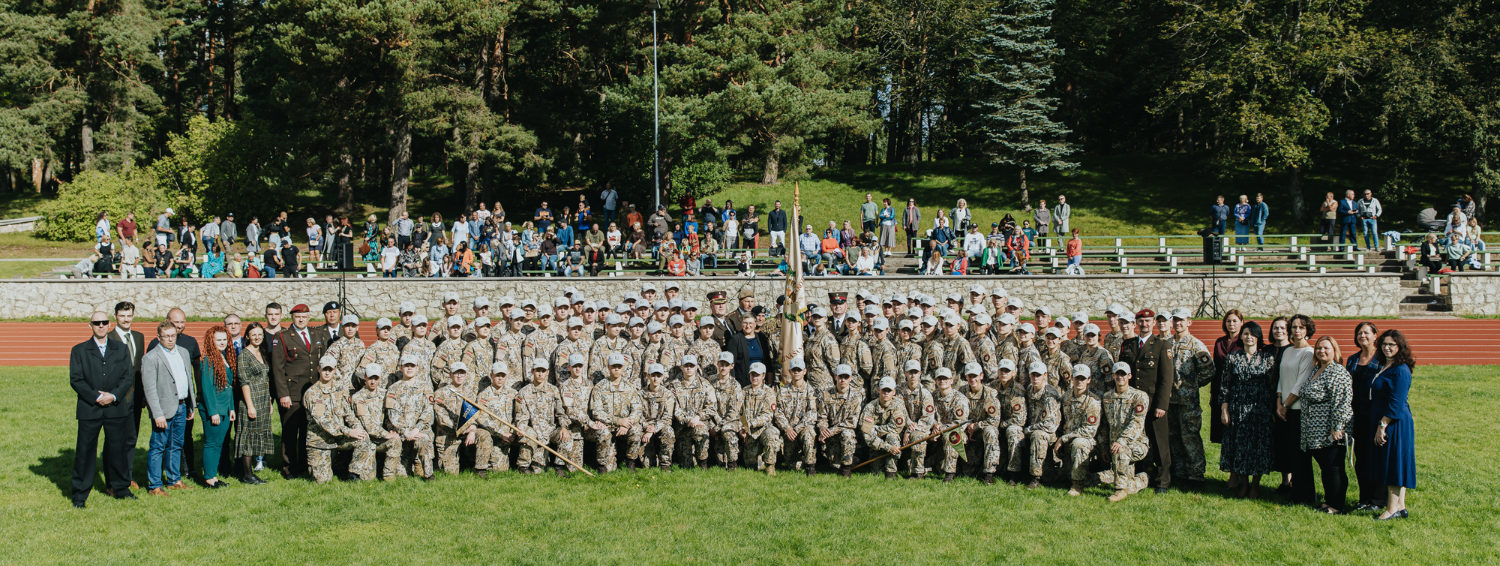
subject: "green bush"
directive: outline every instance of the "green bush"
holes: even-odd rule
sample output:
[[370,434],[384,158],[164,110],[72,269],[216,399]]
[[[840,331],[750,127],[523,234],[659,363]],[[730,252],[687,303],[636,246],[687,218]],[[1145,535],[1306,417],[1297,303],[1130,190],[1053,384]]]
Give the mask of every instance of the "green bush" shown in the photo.
[[263,133],[263,128],[253,121],[210,120],[200,116],[190,119],[187,132],[182,135],[170,135],[168,143],[170,154],[153,164],[158,176],[171,193],[179,195],[180,215],[201,225],[215,215],[224,215],[231,212],[246,220],[252,215],[267,216],[278,207],[285,207],[295,193],[295,185],[285,172],[294,159],[281,149],[282,139]]
[[118,222],[128,212],[135,212],[139,223],[146,225],[153,224],[156,213],[169,206],[176,206],[177,202],[162,188],[154,171],[149,168],[133,168],[128,170],[116,172],[85,171],[77,175],[72,182],[60,185],[57,198],[44,205],[42,212],[43,220],[37,230],[39,237],[56,241],[91,241],[94,237],[94,228],[99,211],[108,211],[112,222]]
[[728,186],[734,176],[720,145],[712,139],[702,138],[695,141],[683,151],[681,161],[672,171],[674,192],[678,194],[690,194],[696,197],[701,197],[719,192]]

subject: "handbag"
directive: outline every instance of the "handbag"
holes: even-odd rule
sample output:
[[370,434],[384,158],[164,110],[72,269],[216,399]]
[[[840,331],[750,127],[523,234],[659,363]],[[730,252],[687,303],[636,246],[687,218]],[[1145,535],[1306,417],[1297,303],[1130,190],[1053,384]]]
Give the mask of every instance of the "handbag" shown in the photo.
[[361,246],[359,252],[360,255],[364,255],[368,254],[372,251],[367,239]]

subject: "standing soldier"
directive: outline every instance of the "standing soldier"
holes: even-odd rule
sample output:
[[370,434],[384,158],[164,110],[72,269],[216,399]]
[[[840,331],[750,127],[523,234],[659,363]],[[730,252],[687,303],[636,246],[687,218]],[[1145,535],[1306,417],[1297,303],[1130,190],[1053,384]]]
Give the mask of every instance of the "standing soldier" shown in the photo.
[[481,378],[486,376],[485,370],[491,367],[497,359],[494,344],[492,340],[492,324],[488,317],[480,316],[471,323],[475,338],[466,344],[461,358],[466,367],[475,368],[476,372],[472,379],[468,380],[466,388],[463,392],[467,398],[474,399],[483,383]]
[[642,318],[630,316],[625,345],[622,351],[627,360],[627,377],[633,385],[639,388],[644,386],[646,379],[646,372],[649,367],[644,353],[650,340],[645,336],[646,324]]
[[[551,355],[558,345],[560,340],[551,329],[552,315],[548,313],[542,313],[536,321],[537,325],[535,329],[529,333],[523,342],[522,357],[528,367],[535,367],[537,359],[552,367]],[[549,375],[547,380],[555,385],[555,378]]]
[[972,349],[962,333],[966,323],[955,313],[946,318],[943,322],[943,360],[942,365],[956,374],[962,371],[968,364],[977,361]]
[[461,317],[451,316],[446,319],[447,336],[437,348],[431,361],[431,370],[430,374],[434,391],[440,390],[449,383],[449,378],[452,364],[461,362],[464,349],[468,344],[461,339],[461,334],[464,323]]
[[[620,315],[613,313],[609,313],[604,317],[603,333],[600,338],[594,341],[589,354],[590,380],[596,384],[608,378],[609,364],[610,355],[618,353],[623,356],[628,344],[628,339],[623,335],[624,325]],[[624,382],[635,390],[639,388],[638,372],[630,363],[630,359],[625,357]]]
[[1075,365],[1082,365],[1089,368],[1091,375],[1098,375],[1102,378],[1098,380],[1090,380],[1090,391],[1097,396],[1102,396],[1103,392],[1110,386],[1110,380],[1102,377],[1111,374],[1114,361],[1109,352],[1099,342],[1100,327],[1091,323],[1084,326],[1081,333],[1085,340],[1084,344],[1078,351],[1075,361]]
[[353,460],[350,465],[350,474],[365,480],[374,479],[374,446],[354,415],[349,410],[349,401],[347,389],[335,380],[339,377],[337,362],[333,356],[324,355],[320,361],[320,381],[308,389],[304,397],[304,403],[309,415],[307,443],[309,468],[316,482],[322,484],[332,479],[332,451],[337,450],[352,450]]
[[573,356],[577,354],[582,361],[585,381],[588,376],[588,359],[589,351],[592,346],[592,340],[585,338],[583,320],[578,317],[571,317],[566,320],[566,333],[563,339],[554,349],[551,354],[551,359],[556,369],[556,374],[555,378],[560,386],[564,380],[570,377]]
[[508,322],[509,330],[501,335],[495,342],[495,360],[504,361],[508,368],[518,368],[514,375],[507,374],[507,383],[501,384],[497,383],[493,385],[504,385],[514,390],[518,390],[525,380],[525,372],[521,370],[527,367],[522,353],[526,336],[522,330],[524,322],[524,312],[519,309],[511,309]]
[[1027,423],[1026,398],[1027,385],[1017,378],[1016,365],[1010,359],[1002,359],[998,365],[996,382],[992,385],[1001,404],[1002,419],[997,428],[1006,441],[1005,452],[1006,466],[1003,472],[1009,485],[1015,485],[1015,474],[1009,470],[1022,464],[1022,449],[1025,443],[1025,427]]
[[504,296],[498,302],[499,311],[495,315],[489,317],[494,321],[498,321],[492,333],[497,338],[502,337],[511,332],[508,322],[511,318],[512,313],[515,312],[516,301],[510,296]]
[[[924,382],[935,385],[935,381],[937,370],[944,367],[943,363],[945,355],[943,344],[936,329],[940,324],[934,316],[928,315],[921,320],[921,331],[923,343],[923,355],[922,359],[924,376]],[[952,375],[951,368],[948,374]]]
[[1019,363],[1019,351],[1018,340],[1015,335],[1016,321],[1015,316],[1003,312],[994,319],[997,324],[994,327],[997,364],[999,359],[1008,359],[1014,364]]
[[[706,362],[712,362],[718,360],[722,351],[720,343],[715,337],[717,331],[713,317],[707,315],[698,321],[696,337],[690,343],[688,353],[692,354],[699,360]],[[711,363],[706,367],[702,368],[701,375],[705,380],[717,377],[719,369],[715,363]],[[685,321],[691,322],[691,318],[685,316]]]
[[625,377],[626,361],[622,354],[612,353],[607,357],[608,379],[600,382],[594,387],[589,401],[590,411],[593,421],[590,425],[600,469],[607,472],[617,469],[617,455],[616,440],[626,440],[626,465],[631,472],[635,471],[642,449],[642,405],[634,387],[628,384]]
[[807,373],[805,362],[800,358],[793,358],[788,363],[789,381],[777,389],[777,397],[775,425],[784,436],[786,450],[783,455],[787,458],[791,457],[794,450],[801,448],[802,460],[796,464],[796,468],[805,469],[807,476],[815,476],[816,454],[815,444],[816,436],[816,427],[818,420],[817,391],[804,380]]
[[1041,362],[1045,363],[1039,351],[1033,344],[1036,328],[1030,323],[1021,323],[1014,332],[1018,349],[1016,360],[1017,368],[1029,368],[1032,363]]
[[[382,385],[385,380],[384,367],[395,367],[372,364],[366,366],[364,373],[365,385],[349,397],[349,410],[358,423],[359,427],[367,433],[376,453],[383,452],[387,455],[387,460],[399,461],[401,439],[397,433],[386,429],[384,411],[382,407],[386,393]],[[373,454],[368,476],[360,479],[375,479]]]
[[665,324],[653,320],[646,325],[646,340],[642,347],[642,367],[648,367],[652,364],[660,364],[668,371],[664,375],[664,383],[671,379],[677,370],[676,365],[676,360],[666,363],[662,363],[662,351],[665,347]]
[[645,464],[658,466],[664,471],[670,471],[676,438],[675,432],[672,422],[675,417],[676,403],[675,394],[663,385],[666,369],[661,364],[653,363],[647,368],[646,375],[647,381],[641,393],[642,401],[643,449],[654,463],[649,462]]
[[[969,409],[967,397],[952,387],[953,377],[951,370],[945,367],[939,367],[935,376],[936,389],[933,394],[937,421],[936,425],[939,430],[945,430],[951,427],[969,422]],[[946,434],[945,438],[939,439],[945,449],[941,465],[944,476],[943,483],[951,483],[956,475],[959,452],[967,444],[967,436],[962,426]]]
[[[964,428],[969,441],[966,448],[975,458],[965,458],[970,462],[972,467],[981,468],[983,484],[993,485],[993,476],[998,465],[1000,452],[998,427],[1003,416],[996,390],[983,384],[983,371],[979,364],[971,362],[964,368],[965,384],[959,387],[959,392],[964,395],[971,410],[971,422]],[[977,459],[982,457],[982,465],[972,463]],[[978,441],[983,441],[982,447]]]
[[[1030,480],[1027,485],[1028,489],[1035,489],[1040,486],[1043,465],[1060,423],[1061,394],[1049,384],[1046,365],[1041,362],[1033,362],[1028,369],[1030,376],[1030,385],[1026,392],[1026,408],[1028,419],[1027,425],[1024,430],[1026,442],[1029,448],[1028,460]],[[1018,482],[1017,474],[1022,473],[1018,462],[1012,462],[1011,467],[1012,477],[1010,481],[1012,485]]]
[[861,319],[854,313],[845,314],[844,329],[844,335],[840,341],[840,360],[851,367],[854,373],[851,379],[851,385],[860,390],[862,395],[875,385],[876,380],[872,379],[874,364],[872,352],[864,333]]
[[682,380],[675,384],[674,393],[677,401],[676,418],[679,427],[678,438],[686,444],[684,458],[685,465],[691,466],[695,464],[701,469],[707,469],[710,450],[711,431],[716,428],[717,414],[717,401],[714,388],[698,377],[698,362],[693,354],[684,354],[681,361]]
[[1085,336],[1084,329],[1088,322],[1086,313],[1082,311],[1073,313],[1073,317],[1071,322],[1072,328],[1075,332],[1075,337],[1065,342],[1062,346],[1063,352],[1068,355],[1075,365],[1079,363],[1078,360],[1082,353],[1087,349],[1088,343]]
[[846,364],[839,364],[835,369],[835,387],[822,392],[818,407],[819,417],[819,442],[824,443],[825,451],[831,465],[844,477],[850,476],[857,444],[856,429],[864,398],[863,389],[852,386],[853,370]]
[[[920,370],[923,357],[922,344],[915,339],[915,324],[910,318],[903,318],[897,322],[898,335],[897,341],[893,343],[896,349],[896,357],[899,367],[905,367],[909,361],[916,361]],[[922,376],[924,384],[928,383],[925,379],[928,376]],[[929,383],[928,390],[932,390]]]
[[[425,316],[419,314],[412,316],[412,330],[414,334],[411,340],[400,350],[403,357],[409,355],[414,356],[419,362],[418,375],[420,381],[430,388],[432,383],[430,372],[431,359],[435,355],[437,347],[429,338],[429,325]],[[387,385],[401,379],[399,370]]]
[[[443,312],[440,318],[445,321],[453,317],[458,317],[462,329],[463,319],[458,313],[459,305],[459,294],[455,292],[445,292],[443,301],[441,305]],[[451,338],[446,333],[442,336],[434,337],[434,341],[441,347],[441,342]],[[461,338],[461,331],[457,338]]]
[[[571,453],[573,448],[572,437],[564,426],[569,422],[559,389],[548,381],[550,374],[548,362],[543,358],[536,358],[531,363],[531,378],[526,386],[519,391],[516,397],[515,424],[530,437],[523,442],[516,465],[525,473],[540,474],[546,465],[549,456],[539,443],[551,444],[559,453]],[[558,476],[567,476],[565,468],[561,465],[554,468]]]
[[741,447],[746,465],[758,470],[765,470],[768,475],[775,476],[775,455],[780,449],[780,435],[774,425],[777,405],[775,391],[764,383],[766,368],[763,363],[755,362],[749,365],[750,386],[744,390],[740,418],[743,428],[740,433],[743,442]]
[[999,359],[990,331],[992,321],[989,315],[982,312],[978,312],[970,318],[971,329],[969,343],[972,352],[983,372],[983,379],[986,384],[993,383],[997,377]]
[[433,397],[434,411],[434,444],[439,467],[449,475],[457,475],[460,470],[460,461],[459,452],[461,445],[472,445],[476,440],[471,429],[462,439],[458,434],[458,430],[464,424],[461,395],[473,398],[469,393],[467,365],[459,360],[448,365],[449,378],[444,386],[436,390]]
[[[392,340],[395,341],[402,338],[411,339],[414,335],[412,329],[413,327],[412,318],[416,311],[415,305],[410,302],[402,302],[398,307],[398,317],[400,322],[395,325],[392,332]],[[389,369],[394,366],[388,366],[384,365],[381,367]]]
[[686,322],[683,316],[679,314],[674,314],[669,316],[667,329],[670,334],[663,338],[658,361],[664,365],[675,369],[669,371],[668,384],[673,387],[683,379],[682,370],[677,364],[686,355],[690,354],[692,346],[691,337],[686,334],[685,326]]
[[[1045,306],[1039,306],[1034,310],[1035,334],[1035,346],[1039,352],[1045,350],[1045,332],[1052,327],[1052,316],[1049,308]],[[1051,377],[1056,380],[1056,375]]]
[[1175,361],[1175,382],[1170,401],[1168,420],[1174,476],[1183,477],[1190,488],[1201,489],[1206,465],[1201,431],[1202,423],[1202,412],[1199,399],[1199,388],[1208,384],[1214,371],[1212,357],[1202,342],[1190,333],[1191,313],[1187,308],[1176,308],[1172,313],[1171,359]]
[[1066,465],[1064,469],[1071,481],[1069,496],[1080,496],[1089,470],[1090,457],[1094,449],[1101,408],[1099,400],[1089,390],[1092,370],[1080,364],[1074,368],[1072,384],[1061,406],[1062,420],[1062,433],[1052,447],[1054,454],[1065,460]]
[[[1150,400],[1145,421],[1149,442],[1146,460],[1153,468],[1157,484],[1155,493],[1164,494],[1170,489],[1172,465],[1167,413],[1175,381],[1175,365],[1167,338],[1154,335],[1155,313],[1146,308],[1134,315],[1135,328],[1122,326],[1124,338],[1121,344],[1118,360],[1130,365],[1132,374],[1131,386],[1146,393]],[[1126,313],[1121,315],[1122,325],[1128,322]]]
[[714,432],[716,443],[715,453],[719,461],[730,471],[736,470],[740,454],[740,441],[744,434],[744,428],[741,416],[744,399],[743,389],[733,375],[734,357],[731,352],[720,352],[717,356],[716,371],[710,381],[715,389],[717,422]]
[[477,434],[475,466],[477,475],[486,479],[490,470],[509,471],[509,447],[514,446],[517,437],[512,429],[499,421],[514,425],[514,411],[516,391],[507,384],[511,382],[508,362],[496,360],[490,368],[490,386],[481,391],[475,400],[478,406],[490,412],[480,411],[476,416],[478,429]]
[[[360,359],[360,367],[365,369],[363,377],[369,377],[368,372],[369,367],[373,365],[383,369],[388,368],[394,369],[399,366],[400,351],[395,342],[391,321],[387,318],[382,318],[377,321],[377,340],[366,349]],[[380,374],[380,383],[382,387],[387,383],[397,378],[397,372],[392,372],[390,376]]]
[[906,430],[908,418],[903,402],[896,399],[896,381],[891,375],[881,377],[878,383],[878,397],[864,406],[859,424],[865,443],[873,451],[882,451],[890,453],[884,464],[885,479],[896,479],[898,462],[902,444],[902,433]]
[[[585,430],[591,428],[592,422],[589,403],[593,387],[587,376],[585,354],[573,353],[564,358],[566,372],[560,374],[558,386],[562,401],[566,421],[560,422],[561,427],[571,438],[570,450],[566,455],[580,466],[583,462],[583,451],[585,439]],[[578,470],[573,464],[559,463],[559,465],[566,465],[569,472]]]
[[[922,376],[920,362],[914,359],[906,360],[904,368],[905,377],[904,386],[898,392],[902,399],[908,418],[908,422],[902,438],[902,445],[917,441],[935,432],[936,410],[932,394],[921,381]],[[924,479],[927,472],[925,465],[927,446],[928,442],[920,442],[911,446],[908,470],[910,475],[907,479]]]
[[401,361],[401,380],[387,387],[384,406],[389,427],[400,436],[400,448],[395,454],[388,452],[382,475],[383,479],[407,476],[407,468],[425,479],[431,479],[434,447],[432,432],[433,410],[430,394],[432,390],[430,380],[419,377],[425,360],[413,354],[404,354]]
[[[871,373],[873,384],[878,382],[878,378],[888,376],[895,378],[901,375],[901,369],[903,362],[896,347],[890,340],[890,323],[886,317],[875,317],[871,323],[870,352],[873,362]],[[878,396],[878,390],[871,392],[871,398]]]
[[467,342],[472,342],[480,338],[476,330],[478,319],[483,318],[488,322],[491,308],[491,304],[488,298],[484,296],[478,296],[473,303],[473,309],[475,316],[473,320],[464,327],[461,335],[463,340]]
[[1061,391],[1071,387],[1072,364],[1069,357],[1061,349],[1065,336],[1065,331],[1055,326],[1046,330],[1044,334],[1045,350],[1042,354],[1042,361],[1048,366],[1048,374],[1051,382],[1048,384]]
[[[574,318],[571,307],[571,301],[566,297],[557,297],[554,302],[551,331],[559,343],[567,338],[569,327],[568,322],[570,318]],[[558,375],[553,376],[558,379],[564,378],[568,370],[560,368],[554,363],[554,369]],[[563,363],[567,360],[565,356]]]
[[836,338],[828,326],[828,313],[823,307],[814,307],[809,322],[813,330],[812,336],[807,341],[804,348],[804,359],[807,365],[807,380],[814,389],[820,392],[834,387],[834,371],[841,361],[841,352]]
[[1111,470],[1100,473],[1100,482],[1114,485],[1117,491],[1108,498],[1110,502],[1118,502],[1148,486],[1148,475],[1144,472],[1136,473],[1133,463],[1144,458],[1148,451],[1148,442],[1145,430],[1145,416],[1150,400],[1146,393],[1129,386],[1131,378],[1131,367],[1126,362],[1117,362],[1114,366],[1114,387],[1106,391],[1100,403],[1107,427]]
[[340,335],[342,339],[334,341],[327,349],[325,355],[334,357],[337,361],[337,372],[341,379],[340,384],[346,392],[363,386],[363,378],[362,369],[360,362],[365,349],[365,343],[358,337],[359,318],[354,315],[346,315],[342,317]]
[[1111,330],[1101,338],[1100,343],[1109,353],[1112,359],[1119,360],[1120,346],[1124,338],[1122,327],[1130,321],[1120,321],[1121,315],[1130,314],[1133,321],[1133,314],[1120,304],[1116,303],[1110,305],[1105,311],[1107,325]]

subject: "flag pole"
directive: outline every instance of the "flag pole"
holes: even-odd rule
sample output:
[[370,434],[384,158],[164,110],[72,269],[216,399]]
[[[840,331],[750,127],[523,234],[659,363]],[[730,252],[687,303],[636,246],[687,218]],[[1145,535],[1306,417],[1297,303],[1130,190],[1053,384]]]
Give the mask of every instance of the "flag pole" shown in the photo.
[[796,181],[794,187],[791,226],[792,236],[786,240],[786,260],[789,266],[784,294],[785,298],[781,314],[783,320],[781,326],[781,365],[784,383],[790,381],[785,378],[791,359],[802,357],[802,330],[803,316],[806,309],[802,263],[803,254],[800,248],[796,223],[800,221],[800,181]]

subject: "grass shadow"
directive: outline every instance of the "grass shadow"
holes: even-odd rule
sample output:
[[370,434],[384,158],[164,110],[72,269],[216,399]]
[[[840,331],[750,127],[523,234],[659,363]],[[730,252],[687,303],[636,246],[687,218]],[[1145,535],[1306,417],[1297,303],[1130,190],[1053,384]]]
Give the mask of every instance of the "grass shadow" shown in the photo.
[[[76,451],[72,448],[66,448],[58,451],[57,456],[43,457],[27,468],[34,474],[48,479],[58,490],[60,495],[66,498],[72,498],[72,474]],[[102,489],[103,484],[102,477],[96,477],[95,485]],[[101,474],[100,470],[96,470],[96,474]]]

